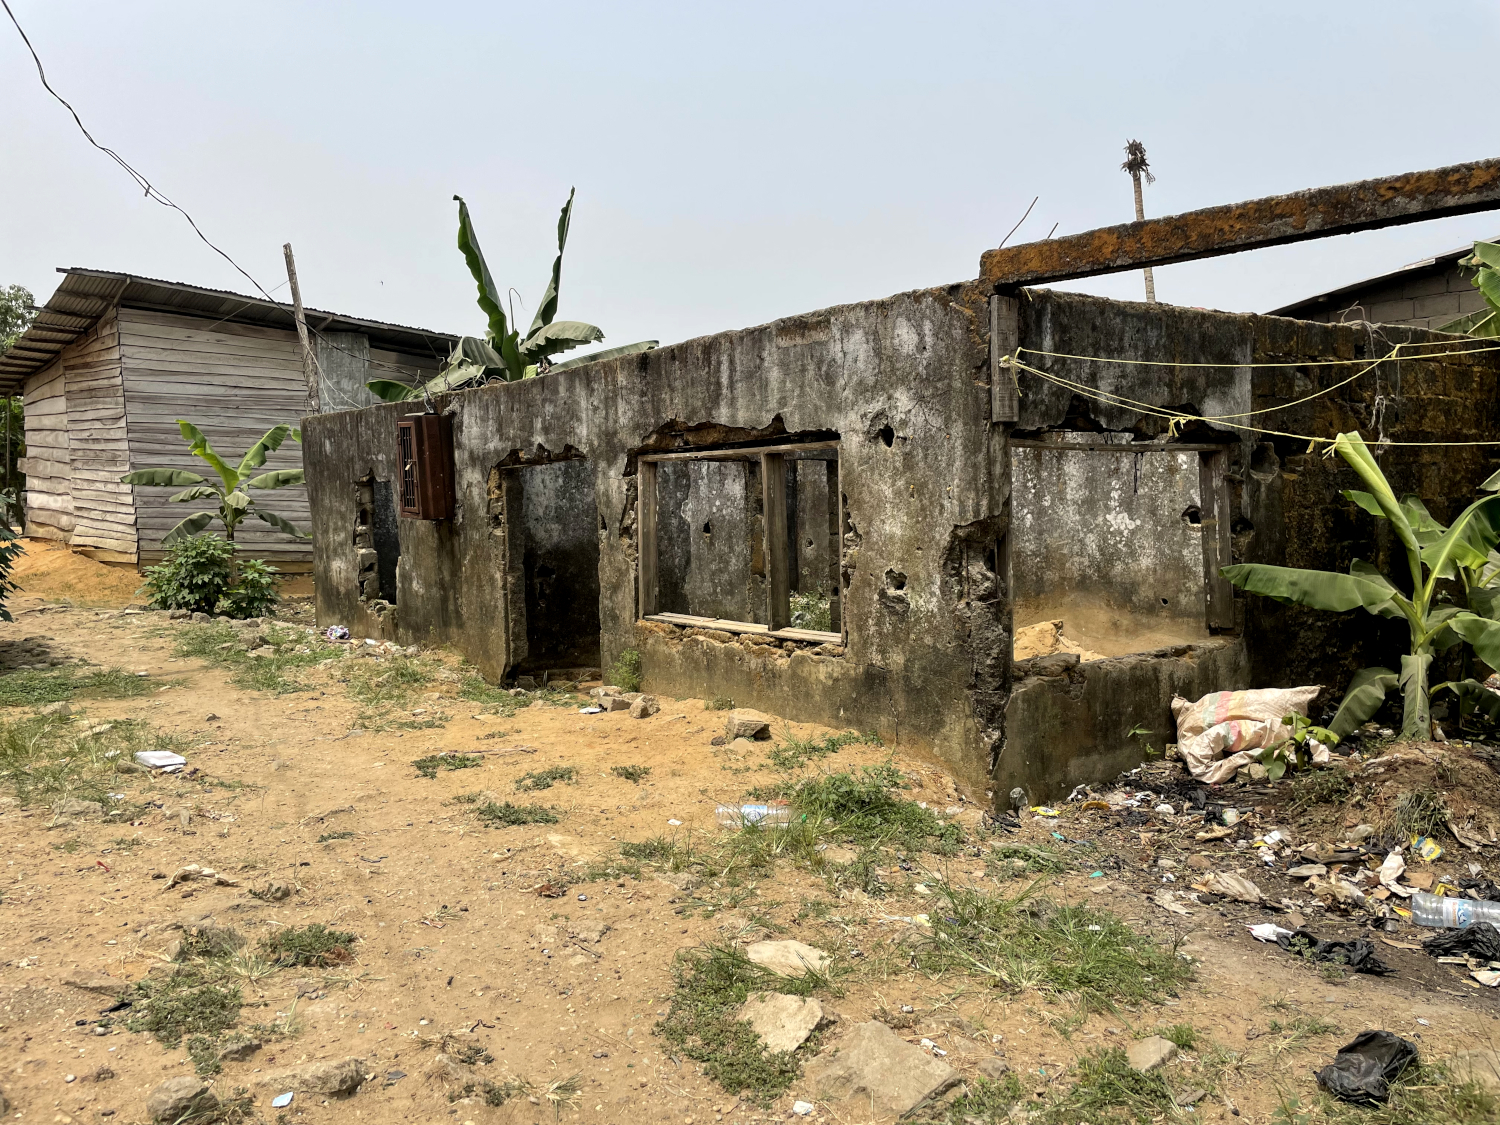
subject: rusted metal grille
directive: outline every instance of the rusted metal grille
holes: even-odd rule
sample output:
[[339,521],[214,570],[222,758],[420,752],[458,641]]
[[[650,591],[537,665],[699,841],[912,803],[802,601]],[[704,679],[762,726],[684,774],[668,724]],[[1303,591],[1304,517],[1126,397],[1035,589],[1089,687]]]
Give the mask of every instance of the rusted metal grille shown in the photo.
[[415,459],[415,428],[413,423],[409,421],[398,422],[398,438],[401,469],[400,510],[403,515],[418,515],[417,484],[417,471]]

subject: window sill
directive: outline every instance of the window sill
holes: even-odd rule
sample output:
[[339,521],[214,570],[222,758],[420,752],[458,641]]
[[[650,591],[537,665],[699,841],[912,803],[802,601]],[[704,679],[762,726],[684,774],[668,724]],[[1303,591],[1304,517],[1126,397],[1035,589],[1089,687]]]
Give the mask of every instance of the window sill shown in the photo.
[[774,631],[761,624],[674,613],[658,613],[645,616],[643,620],[679,626],[712,629],[735,634],[758,633],[779,640],[788,640],[810,643],[845,644],[840,633],[788,628]]

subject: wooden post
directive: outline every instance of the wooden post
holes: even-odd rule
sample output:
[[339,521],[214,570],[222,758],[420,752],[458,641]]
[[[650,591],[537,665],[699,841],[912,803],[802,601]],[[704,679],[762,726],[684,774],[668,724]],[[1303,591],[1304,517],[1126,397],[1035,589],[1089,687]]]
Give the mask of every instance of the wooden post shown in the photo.
[[763,492],[763,521],[769,603],[769,628],[773,630],[788,628],[790,624],[790,587],[787,503],[787,477],[785,455],[778,453],[767,453],[761,455]]
[[640,460],[637,469],[637,535],[639,616],[644,618],[656,613],[658,598],[657,555],[657,517],[656,513],[658,462]]
[[1200,522],[1205,584],[1205,624],[1212,631],[1233,631],[1235,624],[1232,584],[1220,574],[1220,568],[1231,564],[1231,531],[1226,473],[1228,457],[1226,451],[1200,453]]
[[1013,355],[1019,345],[1018,301],[1016,297],[996,294],[990,298],[990,362],[992,423],[1015,423],[1020,416],[1015,373],[1005,362],[1006,358]]
[[284,245],[284,253],[291,293],[293,298],[294,315],[302,350],[303,366],[307,392],[307,414],[316,414],[321,412],[317,364],[310,343],[291,244]]

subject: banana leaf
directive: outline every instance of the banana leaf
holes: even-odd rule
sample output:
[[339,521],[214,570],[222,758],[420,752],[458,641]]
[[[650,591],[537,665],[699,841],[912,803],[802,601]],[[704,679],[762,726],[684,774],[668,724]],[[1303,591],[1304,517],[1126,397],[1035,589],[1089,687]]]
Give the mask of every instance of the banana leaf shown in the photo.
[[305,480],[304,469],[281,469],[259,475],[245,482],[246,487],[261,489],[275,489],[298,484],[303,484]]
[[251,511],[256,517],[289,535],[299,538],[310,538],[309,534],[302,531],[283,517],[275,513],[256,508]]
[[560,214],[558,225],[558,251],[553,265],[549,283],[528,333],[528,339],[534,336],[538,330],[552,323],[557,311],[562,261],[570,224],[570,219],[576,188],[570,190],[570,194]]
[[1477,615],[1492,620],[1500,620],[1500,589],[1489,587],[1476,587],[1470,589],[1468,593],[1468,608]]
[[507,336],[510,332],[501,301],[501,295],[491,276],[474,232],[468,209],[462,197],[455,195],[453,199],[459,203],[459,219],[458,246],[478,287],[478,304],[488,317],[489,333],[492,338],[498,340]]
[[572,369],[589,363],[606,361],[624,356],[641,353],[655,349],[658,345],[658,341],[643,341],[611,348],[551,365],[550,370],[554,372]]
[[217,517],[217,513],[201,512],[186,518],[169,531],[163,539],[163,546],[171,546],[178,542],[192,538],[201,532]]
[[206,478],[189,471],[170,469],[144,469],[128,473],[120,478],[120,482],[135,485],[178,487],[190,485],[208,485]]
[[279,424],[271,429],[246,453],[239,466],[237,472],[243,478],[249,471],[263,466],[269,453],[277,451],[290,432],[291,427],[286,424]]
[[420,392],[415,388],[393,380],[372,380],[365,385],[372,393],[383,402],[400,402],[420,397]]
[[188,502],[201,499],[219,499],[221,494],[217,489],[205,483],[205,484],[193,486],[173,495],[169,498],[171,502]]
[[535,363],[540,359],[586,344],[602,341],[605,335],[596,326],[577,321],[557,321],[539,328],[520,345],[520,353],[528,363]]
[[1462,728],[1462,718],[1465,713],[1477,711],[1485,716],[1490,722],[1500,722],[1500,693],[1494,692],[1473,678],[1460,681],[1448,681],[1437,685],[1432,689],[1433,693],[1446,689],[1452,691],[1458,696],[1460,704],[1460,728]]
[[238,486],[239,474],[228,466],[214,450],[205,435],[195,426],[185,420],[178,419],[177,423],[183,438],[190,443],[190,453],[206,461],[221,478],[224,484],[224,491],[231,492]]
[[1460,317],[1437,327],[1433,330],[1442,332],[1467,335],[1477,338],[1493,338],[1500,335],[1500,317],[1494,309],[1485,308]]
[[1460,611],[1446,621],[1446,626],[1467,641],[1481,660],[1492,669],[1500,671],[1500,621],[1484,618],[1467,611]]
[[[1285,604],[1298,604],[1333,612],[1344,612],[1371,604],[1384,606],[1391,602],[1392,586],[1382,578],[1383,586],[1363,576],[1259,564],[1236,564],[1221,569],[1220,574],[1237,587],[1249,593],[1270,597]],[[1379,610],[1381,616],[1395,616],[1394,612]]]
[[1401,505],[1361,436],[1356,432],[1337,434],[1333,447],[1361,477],[1387,520],[1391,523],[1398,537],[1409,552],[1417,552],[1418,546],[1413,529]]
[[1474,531],[1474,522],[1480,512],[1484,512],[1485,527],[1491,526],[1491,522],[1500,512],[1500,495],[1490,494],[1470,504],[1435,542],[1420,548],[1421,562],[1430,570],[1426,583],[1426,591],[1429,603],[1437,580],[1455,577],[1458,565],[1483,567],[1488,562],[1488,551],[1479,549],[1469,538]]
[[1431,729],[1429,695],[1427,687],[1427,671],[1432,659],[1431,654],[1402,655],[1399,685],[1403,693],[1403,718],[1401,738],[1411,740],[1428,740],[1432,735]]
[[1384,667],[1370,667],[1357,671],[1328,729],[1342,740],[1347,737],[1377,713],[1389,692],[1397,686],[1398,674]]

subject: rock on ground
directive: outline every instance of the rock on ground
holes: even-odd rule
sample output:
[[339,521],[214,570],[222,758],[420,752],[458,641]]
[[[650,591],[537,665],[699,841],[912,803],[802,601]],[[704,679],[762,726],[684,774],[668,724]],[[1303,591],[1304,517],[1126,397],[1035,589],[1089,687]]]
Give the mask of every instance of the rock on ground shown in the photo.
[[841,1042],[815,1057],[805,1066],[805,1076],[819,1100],[851,1099],[863,1111],[875,1116],[904,1115],[929,1099],[938,1096],[958,1083],[960,1075],[950,1066],[897,1036],[887,1025],[874,1021],[856,1025]]
[[210,1091],[210,1084],[205,1080],[195,1076],[185,1075],[168,1079],[155,1088],[147,1099],[146,1110],[153,1122],[164,1123],[174,1122],[188,1113],[204,1113],[218,1105],[217,1099]]
[[980,1076],[992,1081],[997,1081],[1004,1077],[1011,1069],[1005,1061],[997,1056],[988,1056],[980,1059],[977,1065],[977,1069]]
[[256,1039],[232,1041],[220,1049],[217,1056],[220,1061],[241,1062],[247,1060],[262,1048],[262,1043]]
[[726,718],[725,733],[726,739],[731,741],[737,738],[770,739],[770,718],[762,713],[748,709],[734,709],[729,712]]
[[831,958],[828,953],[794,940],[756,942],[747,947],[745,951],[747,958],[754,963],[762,966],[779,975],[791,977],[802,977],[811,969],[821,973],[827,971]]
[[660,705],[655,696],[643,695],[631,703],[629,707],[630,716],[637,719],[646,718],[656,714],[660,711]]
[[276,1072],[258,1079],[256,1084],[261,1087],[338,1096],[353,1094],[365,1080],[363,1060],[351,1057],[337,1062],[317,1062]]
[[757,993],[751,995],[742,1007],[738,1018],[748,1023],[764,1042],[767,1052],[792,1051],[802,1044],[823,1019],[822,1005],[816,999],[776,993]]
[[1178,1047],[1170,1041],[1159,1036],[1151,1036],[1134,1042],[1127,1050],[1127,1061],[1132,1069],[1142,1072],[1149,1072],[1159,1068],[1177,1056]]

